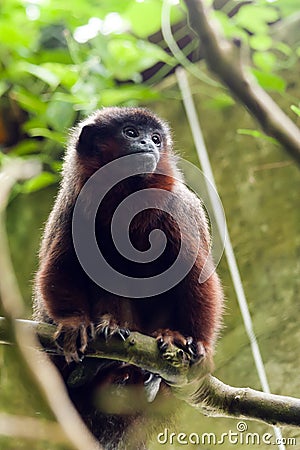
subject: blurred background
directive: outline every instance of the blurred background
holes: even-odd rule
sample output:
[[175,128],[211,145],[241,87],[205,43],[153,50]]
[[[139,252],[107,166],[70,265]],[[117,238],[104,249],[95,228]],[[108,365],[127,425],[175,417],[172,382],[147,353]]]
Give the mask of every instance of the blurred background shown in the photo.
[[[200,166],[174,72],[178,65],[184,66],[188,76],[236,256],[270,387],[273,393],[300,397],[299,363],[300,359],[299,297],[300,285],[300,249],[299,166],[275,140],[265,136],[250,115],[208,71],[204,62],[201,43],[187,25],[187,13],[184,3],[174,0],[167,4],[159,0],[74,0],[70,2],[39,0],[1,0],[0,12],[0,164],[5,165],[11,158],[38,159],[43,167],[41,173],[29,180],[15,184],[10,197],[6,220],[9,241],[14,267],[26,306],[26,318],[30,318],[32,282],[37,265],[37,255],[41,233],[57,192],[63,155],[69,128],[92,111],[103,106],[117,105],[149,107],[169,122],[173,131],[176,150],[180,156]],[[228,39],[239,39],[243,48],[244,62],[262,87],[267,91],[293,121],[300,125],[299,82],[300,32],[300,0],[261,0],[251,1],[217,0],[213,2],[215,21]],[[218,269],[226,294],[226,315],[215,358],[215,375],[224,382],[235,386],[261,388],[225,258],[223,257]],[[37,409],[33,395],[22,383],[22,370],[10,346],[0,345],[0,412],[52,419],[49,411]],[[237,421],[223,418],[207,418],[188,406],[184,406],[179,421],[180,432],[189,433],[214,432],[218,436],[230,429],[236,431]],[[0,450],[23,449],[52,450],[68,448],[45,441],[31,441],[0,436]],[[272,428],[247,420],[248,432],[273,433]],[[300,449],[300,431],[285,427],[282,431],[285,438],[296,437]],[[172,30],[171,39],[162,32],[162,25]],[[183,447],[175,443],[162,445],[166,449]],[[253,445],[249,448],[258,449],[269,448],[267,444]],[[207,443],[196,448],[211,449],[217,446]],[[220,447],[225,450],[232,448],[232,444],[226,442]],[[149,449],[162,448],[154,440]]]

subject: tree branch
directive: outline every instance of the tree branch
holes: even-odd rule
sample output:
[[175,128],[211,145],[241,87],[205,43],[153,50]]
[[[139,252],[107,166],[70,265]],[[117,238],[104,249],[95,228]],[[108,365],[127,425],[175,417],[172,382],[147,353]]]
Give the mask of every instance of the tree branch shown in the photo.
[[266,134],[277,139],[278,142],[283,145],[293,158],[300,164],[300,130],[295,124],[279,107],[273,100],[258,84],[255,79],[246,68],[242,60],[240,48],[227,40],[222,36],[218,29],[218,24],[210,16],[206,8],[204,7],[203,0],[184,0],[188,9],[190,24],[199,37],[203,46],[204,56],[208,66],[229,89],[232,93],[252,114],[259,123]]
[[[258,420],[270,424],[300,426],[300,400],[295,398],[264,393],[248,388],[236,388],[225,384],[216,378],[208,374],[204,363],[190,367],[187,356],[183,351],[175,346],[171,347],[167,355],[168,359],[164,359],[159,352],[155,339],[133,331],[129,338],[124,342],[116,338],[112,338],[106,343],[102,337],[90,343],[85,357],[116,359],[130,363],[160,375],[171,387],[175,395],[208,416],[218,416]],[[31,321],[18,320],[18,326],[32,329],[37,334],[42,345],[48,353],[61,354],[54,343],[53,336],[56,329],[54,325],[44,324]],[[9,325],[5,318],[0,318],[0,343],[10,343]]]

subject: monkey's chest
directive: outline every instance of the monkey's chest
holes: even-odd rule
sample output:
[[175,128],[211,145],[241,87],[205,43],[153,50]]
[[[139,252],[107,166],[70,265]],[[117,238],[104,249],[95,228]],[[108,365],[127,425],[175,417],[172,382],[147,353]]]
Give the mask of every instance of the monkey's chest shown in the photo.
[[146,278],[158,275],[167,270],[174,262],[177,255],[178,245],[177,241],[170,239],[166,235],[165,230],[161,230],[160,228],[146,227],[127,229],[120,226],[113,234],[111,227],[101,227],[97,233],[97,241],[99,250],[111,268],[129,277]]

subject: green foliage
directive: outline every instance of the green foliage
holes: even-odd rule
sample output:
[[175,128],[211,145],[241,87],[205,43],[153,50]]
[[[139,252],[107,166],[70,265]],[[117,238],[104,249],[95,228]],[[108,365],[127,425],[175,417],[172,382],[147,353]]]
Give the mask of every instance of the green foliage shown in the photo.
[[255,138],[258,138],[263,140],[268,141],[276,145],[278,143],[276,139],[268,136],[258,130],[248,129],[239,129],[238,128],[237,133],[241,135],[246,135],[251,136]]
[[300,116],[300,108],[295,105],[291,105],[291,109],[299,118]]
[[[0,98],[12,108],[22,113],[21,126],[21,136],[25,138],[9,149],[12,154],[20,156],[35,154],[47,161],[61,156],[67,129],[84,116],[99,107],[118,104],[129,105],[155,100],[159,97],[158,91],[150,86],[140,84],[142,71],[161,61],[172,67],[176,61],[160,48],[145,39],[148,35],[159,30],[162,4],[161,0],[153,0],[140,3],[130,0],[104,2],[92,1],[78,0],[63,4],[57,0],[49,2],[29,2],[21,0],[4,0],[1,5],[0,28],[0,57],[2,68],[0,75]],[[44,173],[33,184],[27,183],[24,193],[47,185],[50,180]],[[183,16],[183,12],[177,8],[173,8],[172,21],[179,21]],[[0,119],[3,111],[0,103]]]
[[[266,0],[258,0],[250,4],[243,5],[233,17],[229,18],[227,14],[228,10],[225,3],[224,9],[215,12],[215,16],[222,28],[225,35],[228,39],[240,39],[245,48],[250,47],[249,57],[254,68],[252,72],[261,86],[267,90],[276,91],[283,95],[287,84],[280,72],[282,68],[287,68],[291,67],[295,64],[296,56],[299,52],[300,34],[300,18],[298,13],[299,7],[299,3],[292,0],[275,0],[271,3]],[[295,27],[291,27],[292,23],[295,23]]]
[[[10,145],[9,154],[27,157],[33,153],[46,164],[45,171],[56,173],[57,162],[61,157],[66,138],[66,131],[78,120],[99,107],[111,105],[135,105],[160,99],[162,95],[173,96],[171,90],[159,91],[159,87],[141,83],[141,72],[161,61],[167,65],[160,73],[166,73],[177,64],[175,57],[169,55],[160,47],[149,42],[147,37],[161,29],[162,0],[114,0],[100,2],[96,0],[74,0],[70,3],[58,0],[33,2],[25,0],[2,0],[0,20],[0,58],[1,62],[0,81],[0,144],[6,140],[1,138],[1,124],[5,130],[7,105],[17,118],[18,135]],[[251,4],[243,5],[233,17],[228,16],[232,2],[225,2],[221,10],[215,12],[215,17],[228,39],[240,39],[244,48],[249,47],[248,62],[253,74],[263,88],[285,95],[287,83],[282,74],[282,68],[287,69],[293,66],[300,54],[299,46],[300,38],[297,25],[289,33],[288,23],[296,23],[298,7],[294,0],[257,0]],[[204,87],[204,104],[214,110],[230,108],[234,101],[221,87],[216,86],[212,89]],[[171,7],[170,19],[172,25],[185,17],[184,1]],[[293,105],[292,110],[297,114],[297,107]],[[279,21],[279,26],[269,25]],[[191,45],[196,49],[196,39]],[[43,187],[43,183],[35,185]]]
[[41,189],[42,188],[47,187],[52,184],[57,183],[58,179],[58,176],[52,173],[48,172],[43,172],[31,179],[26,181],[22,186],[22,193],[30,193]]

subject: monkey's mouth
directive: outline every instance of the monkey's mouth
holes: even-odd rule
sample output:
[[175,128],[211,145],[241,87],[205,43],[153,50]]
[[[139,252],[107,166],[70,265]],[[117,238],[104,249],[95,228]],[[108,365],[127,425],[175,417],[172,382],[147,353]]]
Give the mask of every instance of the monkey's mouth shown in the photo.
[[138,150],[134,153],[137,154],[145,155],[150,155],[155,157],[157,163],[159,160],[159,152],[152,149],[146,149],[148,150],[144,149],[146,150]]
[[139,150],[134,153],[137,155],[139,155],[138,158],[139,163],[141,172],[149,173],[153,173],[155,170],[159,161],[159,153],[154,150],[150,149],[151,150]]

